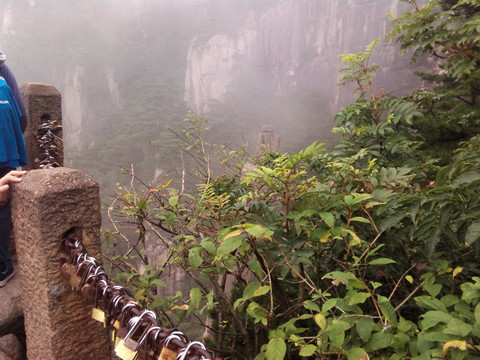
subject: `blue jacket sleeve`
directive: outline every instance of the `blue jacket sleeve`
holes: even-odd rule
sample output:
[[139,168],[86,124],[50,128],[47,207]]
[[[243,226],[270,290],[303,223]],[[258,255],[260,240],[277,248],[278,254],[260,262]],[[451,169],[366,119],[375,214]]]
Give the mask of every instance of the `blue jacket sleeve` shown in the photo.
[[0,66],[0,74],[5,80],[9,86],[13,93],[15,99],[20,110],[21,114],[20,121],[21,131],[24,132],[27,126],[28,122],[28,117],[22,97],[16,80],[12,72],[5,63]]

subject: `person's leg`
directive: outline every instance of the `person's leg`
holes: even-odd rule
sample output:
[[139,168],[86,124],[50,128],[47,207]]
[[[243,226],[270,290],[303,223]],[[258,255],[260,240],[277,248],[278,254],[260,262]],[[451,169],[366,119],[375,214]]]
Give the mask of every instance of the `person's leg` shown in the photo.
[[8,200],[6,204],[2,206],[0,204],[0,272],[2,271],[5,264],[9,264],[11,261],[11,254],[8,249],[10,240],[10,235],[12,222],[11,219],[11,212],[10,201]]
[[[10,199],[4,205],[0,205],[0,287],[4,286],[9,279],[13,276],[14,272],[13,268],[11,264],[12,258],[11,254],[9,250],[10,235],[12,223],[11,214]],[[0,177],[2,177],[12,170],[7,168],[0,168]]]

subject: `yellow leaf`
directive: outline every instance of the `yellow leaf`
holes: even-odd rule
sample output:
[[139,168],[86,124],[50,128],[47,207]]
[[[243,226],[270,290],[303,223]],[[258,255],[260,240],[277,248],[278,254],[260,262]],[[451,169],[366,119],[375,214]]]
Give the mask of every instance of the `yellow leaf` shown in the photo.
[[413,277],[410,275],[406,275],[405,278],[411,285],[413,282]]
[[161,186],[161,189],[163,189],[169,186],[172,180],[173,179],[169,179],[165,184]]
[[225,240],[232,237],[240,235],[242,232],[242,230],[236,230],[234,231],[233,231],[226,235],[223,240]]
[[332,235],[330,231],[328,231],[318,240],[322,243],[326,243],[330,237]]
[[350,230],[346,229],[346,231],[352,236],[353,242],[352,240],[352,245],[361,245],[361,240],[356,233]]
[[461,267],[456,267],[453,271],[453,277],[454,277],[460,273],[462,272],[463,268]]
[[446,356],[447,353],[450,348],[456,348],[463,351],[467,349],[467,342],[463,340],[451,340],[453,341],[449,341],[444,344],[442,353],[442,357]]
[[326,327],[327,323],[326,319],[324,315],[320,313],[317,313],[314,317],[314,319],[316,323],[320,328],[322,330]]

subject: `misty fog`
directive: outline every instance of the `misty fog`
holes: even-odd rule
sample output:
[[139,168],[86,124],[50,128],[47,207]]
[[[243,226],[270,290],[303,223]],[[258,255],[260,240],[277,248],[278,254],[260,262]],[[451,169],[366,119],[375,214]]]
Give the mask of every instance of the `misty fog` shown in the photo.
[[[339,54],[362,51],[371,41],[388,33],[389,21],[387,13],[399,14],[405,5],[396,0],[144,0],[82,0],[72,1],[50,0],[11,0],[0,2],[1,26],[0,47],[7,53],[7,62],[16,75],[18,82],[41,82],[55,86],[62,95],[65,157],[65,165],[83,170],[99,181],[102,187],[112,187],[120,175],[119,166],[135,165],[146,178],[153,177],[155,170],[163,167],[159,149],[165,154],[176,152],[175,138],[168,129],[180,129],[189,110],[209,120],[213,141],[254,145],[261,127],[269,123],[280,137],[280,151],[295,151],[315,141],[333,144],[331,130],[335,113],[354,97],[350,89],[338,88],[340,61]],[[377,77],[378,82],[389,91],[401,93],[419,85],[407,58],[400,58],[394,44],[383,43],[375,52],[375,60],[382,68]]]

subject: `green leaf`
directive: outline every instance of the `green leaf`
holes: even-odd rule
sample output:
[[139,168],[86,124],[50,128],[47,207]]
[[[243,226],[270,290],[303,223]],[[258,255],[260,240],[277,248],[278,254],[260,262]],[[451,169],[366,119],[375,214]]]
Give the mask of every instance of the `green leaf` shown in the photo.
[[338,321],[334,321],[328,329],[327,333],[330,340],[330,342],[335,348],[339,348],[343,343],[345,339],[345,330],[343,324],[342,324]]
[[432,276],[426,280],[423,286],[424,289],[428,292],[430,296],[435,297],[439,294],[442,288],[442,285],[440,284],[434,284],[435,278]]
[[253,297],[255,292],[259,287],[260,289],[261,283],[259,282],[251,282],[251,283],[247,285],[243,292],[243,296],[245,299],[249,299]]
[[396,313],[393,306],[388,300],[389,299],[384,299],[386,300],[381,302],[379,298],[379,306],[385,318],[389,320],[393,323],[396,324],[397,322],[397,318]]
[[422,330],[426,330],[437,325],[439,323],[448,323],[449,321],[453,319],[453,317],[447,313],[440,311],[428,311],[428,312],[422,315],[423,320],[420,322]]
[[300,350],[299,355],[302,356],[307,357],[313,355],[317,349],[317,346],[310,344],[305,346]]
[[327,321],[324,315],[320,313],[316,313],[318,314],[315,314],[314,319],[316,323],[320,328],[321,330],[325,329],[326,325],[327,325]]
[[169,200],[169,204],[173,207],[175,207],[178,203],[178,196],[172,196]]
[[236,250],[242,243],[243,240],[243,236],[240,235],[236,236],[226,237],[217,250],[217,257],[221,257]]
[[311,300],[305,300],[304,305],[304,307],[312,311],[319,312],[320,312],[320,308],[319,307],[316,303]]
[[353,217],[349,220],[359,222],[366,223],[370,224],[370,220],[362,217]]
[[262,269],[260,264],[258,260],[254,258],[252,258],[247,264],[250,270],[260,278],[262,273]]
[[284,340],[279,338],[274,338],[269,341],[269,342],[266,347],[266,353],[265,351],[266,359],[269,360],[279,360],[284,359],[286,352],[287,348],[286,344]]
[[472,244],[480,238],[480,222],[473,222],[468,228],[465,235],[465,242],[468,246]]
[[475,319],[477,323],[480,323],[480,303],[478,303],[475,307],[474,313]]
[[190,291],[190,300],[189,311],[190,313],[193,309],[198,307],[202,298],[202,294],[199,288],[192,288]]
[[464,322],[458,319],[454,318],[452,318],[448,323],[446,328],[443,331],[443,333],[448,334],[464,337],[468,335],[472,330],[473,328],[471,325]]
[[354,305],[364,303],[366,299],[367,299],[371,296],[367,293],[361,292],[357,292],[349,299],[348,304],[349,306]]
[[331,213],[327,212],[320,212],[319,215],[325,223],[325,224],[331,228],[333,227],[335,223],[335,219],[333,215]]
[[466,184],[470,184],[470,183],[475,181],[480,180],[480,171],[470,171],[472,172],[468,172],[459,176],[454,180],[453,184],[457,186],[459,185]]
[[211,254],[216,254],[217,249],[215,245],[210,241],[202,240],[200,244],[203,248]]
[[349,195],[346,195],[344,199],[345,203],[349,206],[359,203],[368,199],[372,198],[372,195],[370,194],[363,194],[353,193]]
[[439,300],[435,298],[428,296],[423,295],[415,298],[413,299],[416,301],[418,305],[424,308],[446,312],[447,312],[447,310],[444,304]]
[[374,325],[374,321],[370,318],[361,317],[357,322],[355,327],[359,335],[363,342],[367,342],[370,338],[373,330]]
[[389,333],[385,332],[377,332],[372,335],[370,339],[366,345],[366,351],[370,353],[371,352],[377,351],[385,348],[389,346],[393,339],[393,335]]
[[397,263],[394,260],[386,258],[378,258],[373,260],[368,263],[370,265],[384,265],[393,263]]
[[400,223],[401,220],[407,216],[406,214],[402,213],[396,213],[394,214],[389,216],[380,222],[379,227],[380,230],[385,230],[390,228]]
[[324,279],[333,279],[333,284],[337,285],[341,283],[346,284],[348,280],[357,279],[352,273],[347,273],[338,271],[335,271],[328,273],[323,276]]
[[190,264],[193,269],[196,269],[202,264],[203,260],[202,254],[203,250],[201,247],[194,247],[189,250],[189,260]]
[[367,360],[370,358],[369,357],[365,350],[361,348],[352,348],[345,352],[345,356],[346,355],[348,360]]
[[273,231],[265,227],[260,225],[256,225],[248,226],[244,225],[245,231],[251,235],[257,238],[265,238],[270,239],[273,234]]

